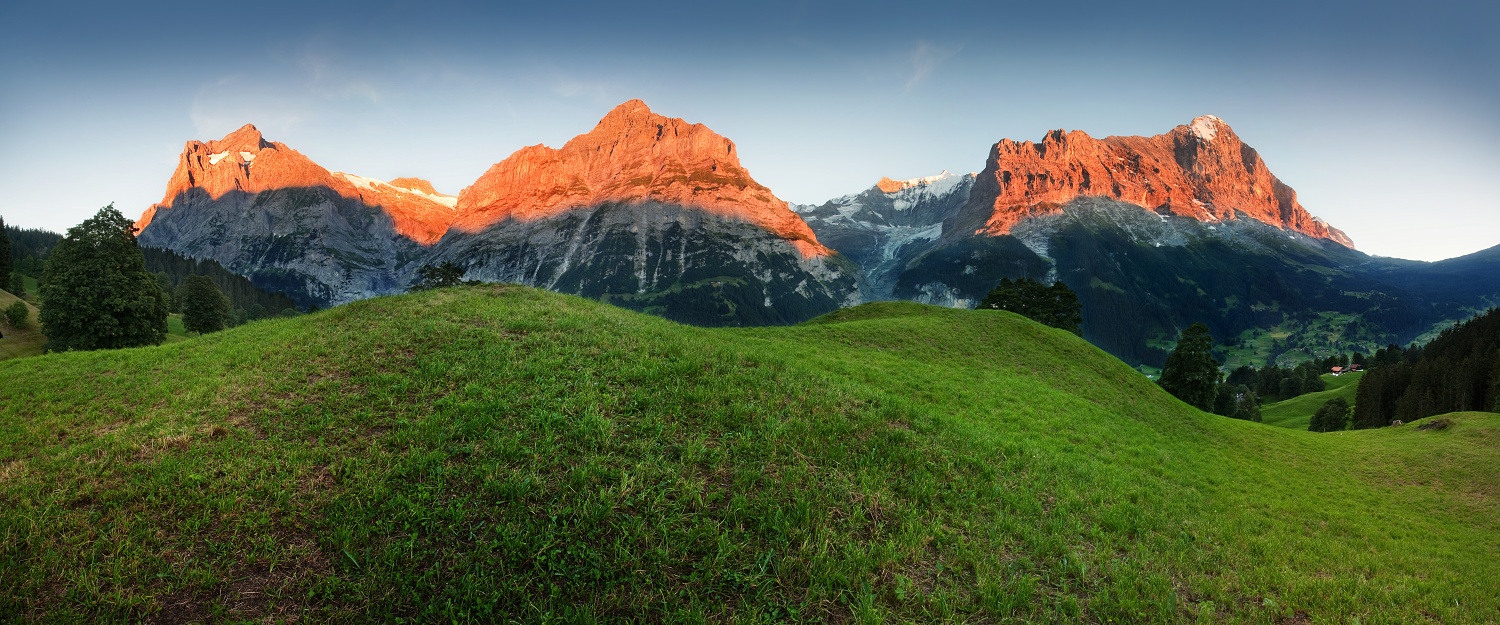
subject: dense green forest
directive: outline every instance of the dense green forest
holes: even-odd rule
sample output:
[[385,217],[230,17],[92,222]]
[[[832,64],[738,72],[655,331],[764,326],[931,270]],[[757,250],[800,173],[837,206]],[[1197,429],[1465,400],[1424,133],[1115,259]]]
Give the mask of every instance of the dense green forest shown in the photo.
[[1268,365],[1263,367],[1239,366],[1229,373],[1226,383],[1233,385],[1244,385],[1254,390],[1264,403],[1271,403],[1325,390],[1326,383],[1319,377],[1337,367],[1348,369],[1351,365],[1364,366],[1365,357],[1356,351],[1353,355],[1345,354],[1305,361],[1295,366]]
[[10,243],[10,254],[13,259],[13,271],[34,277],[41,276],[43,264],[52,249],[62,238],[61,234],[41,229],[22,229],[7,227],[5,232]]
[[1454,411],[1500,411],[1500,307],[1442,332],[1436,339],[1424,346],[1414,346],[1404,349],[1394,346],[1380,350],[1372,359],[1370,370],[1361,382],[1356,398],[1353,428],[1383,427],[1395,420],[1408,421]]
[[[284,295],[271,293],[258,288],[249,280],[224,268],[217,261],[192,259],[165,249],[142,247],[147,271],[158,275],[158,280],[173,301],[174,310],[179,309],[175,302],[178,291],[189,276],[202,275],[209,277],[229,299],[233,310],[231,322],[235,323],[278,315],[297,310],[295,303]],[[22,229],[8,228],[7,233],[16,272],[37,278],[42,275],[42,269],[53,248],[62,238],[61,234],[41,229]]]
[[210,278],[214,283],[229,299],[235,320],[242,321],[263,318],[297,310],[294,302],[285,295],[269,293],[254,286],[249,279],[229,271],[213,260],[202,260],[185,257],[169,250],[147,247],[143,247],[147,270],[158,275],[168,293],[173,294],[174,308],[177,308],[176,295],[189,277],[195,275],[202,275]]

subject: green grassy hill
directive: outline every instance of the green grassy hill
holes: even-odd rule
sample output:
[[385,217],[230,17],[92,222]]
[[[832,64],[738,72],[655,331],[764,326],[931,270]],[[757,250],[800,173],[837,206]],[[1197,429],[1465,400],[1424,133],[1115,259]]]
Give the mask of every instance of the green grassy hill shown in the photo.
[[[27,305],[30,313],[26,329],[17,331],[5,324],[3,332],[4,338],[0,338],[0,360],[33,356],[42,354],[46,343],[46,337],[40,332],[39,311],[29,301]],[[0,313],[9,308],[18,298],[8,291],[0,290]],[[0,325],[6,323],[0,318]]]
[[1365,373],[1361,371],[1339,376],[1328,374],[1320,376],[1326,386],[1324,391],[1310,393],[1262,406],[1261,415],[1264,423],[1289,428],[1304,430],[1308,428],[1312,416],[1326,402],[1337,397],[1343,397],[1351,407],[1354,403],[1359,381]]
[[905,303],[868,304],[790,328],[698,329],[584,300],[520,287],[486,286],[367,300],[296,319],[265,321],[157,347],[0,361],[0,599],[0,613],[38,621],[188,622],[193,620],[679,622],[723,621],[996,622],[1496,622],[1500,609],[1500,414],[1458,414],[1444,432],[1400,428],[1321,435],[1206,415],[1169,398],[1147,379],[1078,338],[1002,312],[950,310]]

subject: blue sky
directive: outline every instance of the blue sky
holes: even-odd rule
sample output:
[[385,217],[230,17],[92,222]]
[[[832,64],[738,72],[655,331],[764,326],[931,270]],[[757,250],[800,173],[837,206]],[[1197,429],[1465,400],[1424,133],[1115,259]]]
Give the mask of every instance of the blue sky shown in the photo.
[[1229,122],[1312,212],[1348,232],[1363,251],[1432,261],[1500,244],[1500,196],[1491,189],[1500,167],[1500,8],[1484,2],[1394,3],[1266,2],[1225,6],[1207,3],[786,3],[542,3],[520,7],[440,2],[292,3],[22,3],[5,0],[0,7],[0,209],[8,224],[64,230],[110,202],[132,217],[160,198],[185,140],[214,139],[247,122],[332,169],[383,179],[416,175],[453,194],[519,147],[539,143],[556,146],[585,131],[618,102],[641,97],[659,113],[704,123],[735,141],[750,173],[789,202],[816,202],[866,188],[882,176],[902,178],[982,169],[988,148],[1001,137],[1038,140],[1050,128],[1081,129],[1095,136],[1162,133],[1201,114],[1215,114]]

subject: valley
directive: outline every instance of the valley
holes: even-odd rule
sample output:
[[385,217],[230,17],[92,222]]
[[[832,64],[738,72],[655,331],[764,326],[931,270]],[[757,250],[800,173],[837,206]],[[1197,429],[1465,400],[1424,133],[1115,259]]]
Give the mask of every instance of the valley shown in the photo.
[[1159,367],[1181,328],[1203,321],[1226,348],[1220,357],[1232,365],[1298,361],[1415,342],[1500,301],[1500,247],[1433,264],[1363,255],[1343,232],[1312,215],[1223,120],[1206,115],[1157,136],[1093,138],[1081,131],[1052,131],[1039,142],[1003,139],[993,145],[983,170],[900,181],[883,178],[870,188],[816,205],[790,205],[753,179],[739,161],[734,143],[700,124],[658,115],[637,99],[611,109],[594,129],[556,149],[536,145],[512,153],[455,196],[440,193],[424,180],[403,177],[387,182],[331,171],[248,125],[215,142],[188,142],[162,200],[139,219],[141,244],[216,263],[307,309],[406,291],[423,266],[452,262],[471,280],[519,283],[587,297],[705,327],[792,324],[860,302],[900,300],[970,308],[1005,277],[1061,281],[1080,295],[1086,339],[1145,372]]

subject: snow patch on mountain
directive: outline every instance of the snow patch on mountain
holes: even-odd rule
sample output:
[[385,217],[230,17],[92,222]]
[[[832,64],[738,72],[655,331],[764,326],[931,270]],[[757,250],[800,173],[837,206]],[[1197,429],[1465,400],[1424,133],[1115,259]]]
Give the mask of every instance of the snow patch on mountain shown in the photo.
[[388,192],[393,191],[426,199],[449,208],[455,208],[458,200],[457,196],[451,196],[439,194],[431,194],[409,188],[394,186],[386,182],[343,172],[334,172],[334,175],[341,177],[358,187],[379,192]]
[[931,176],[915,178],[902,181],[902,188],[898,193],[914,188],[933,196],[941,196],[952,192],[954,188],[963,182],[966,177],[971,178],[977,174],[971,173],[966,176],[959,176],[944,169],[941,173]]
[[1221,119],[1211,115],[1203,115],[1192,120],[1190,127],[1194,135],[1207,142],[1212,142],[1217,135],[1218,128],[1218,124],[1223,123]]

